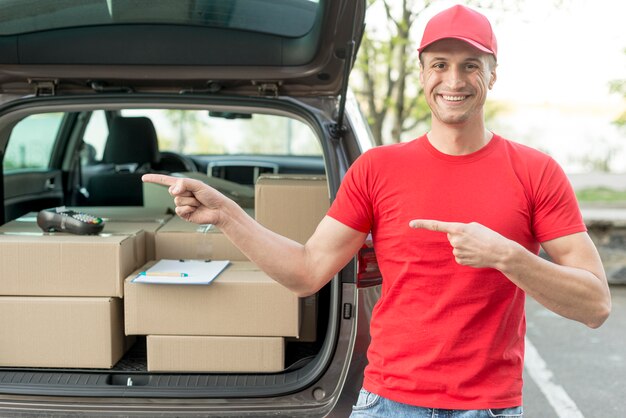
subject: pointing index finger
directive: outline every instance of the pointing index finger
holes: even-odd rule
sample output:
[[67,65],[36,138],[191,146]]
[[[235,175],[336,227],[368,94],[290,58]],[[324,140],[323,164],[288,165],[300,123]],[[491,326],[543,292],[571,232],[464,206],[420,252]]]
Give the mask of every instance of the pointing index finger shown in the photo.
[[163,185],[170,187],[170,193],[179,194],[186,192],[199,192],[209,187],[201,181],[189,178],[172,176],[160,174],[144,174],[141,181]]
[[177,182],[178,178],[161,174],[144,174],[142,177],[142,181],[145,182],[159,184],[168,186],[172,186]]
[[446,233],[451,233],[459,223],[450,222],[446,222],[435,220],[431,220],[417,219],[409,222],[409,226],[416,229],[424,229],[432,231]]

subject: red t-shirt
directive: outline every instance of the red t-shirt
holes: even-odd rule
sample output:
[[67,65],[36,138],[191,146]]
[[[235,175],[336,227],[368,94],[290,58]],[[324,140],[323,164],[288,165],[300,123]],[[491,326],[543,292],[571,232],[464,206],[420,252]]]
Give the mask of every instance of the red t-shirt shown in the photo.
[[366,389],[395,401],[425,407],[456,409],[504,408],[522,404],[522,378],[525,326],[524,305],[525,293],[495,269],[466,267],[456,263],[446,234],[409,228],[411,219],[430,219],[453,222],[478,222],[519,243],[534,253],[538,253],[540,242],[586,230],[570,183],[557,163],[545,154],[495,135],[487,145],[475,153],[461,156],[450,156],[437,151],[424,136],[411,142],[378,147],[363,154],[350,168],[328,213],[331,217],[356,230],[371,233],[383,279],[381,296],[374,308],[371,323],[371,340],[364,383]]

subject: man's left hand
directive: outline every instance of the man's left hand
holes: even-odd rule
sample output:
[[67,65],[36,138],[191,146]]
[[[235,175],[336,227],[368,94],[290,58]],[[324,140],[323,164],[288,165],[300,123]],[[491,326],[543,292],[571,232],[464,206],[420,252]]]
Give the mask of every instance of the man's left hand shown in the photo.
[[512,242],[498,233],[476,222],[468,223],[446,222],[435,220],[429,220],[417,219],[409,222],[409,226],[416,229],[424,229],[437,232],[446,233],[449,241],[453,249],[453,254],[457,263],[467,266],[478,268],[497,268],[510,247]]

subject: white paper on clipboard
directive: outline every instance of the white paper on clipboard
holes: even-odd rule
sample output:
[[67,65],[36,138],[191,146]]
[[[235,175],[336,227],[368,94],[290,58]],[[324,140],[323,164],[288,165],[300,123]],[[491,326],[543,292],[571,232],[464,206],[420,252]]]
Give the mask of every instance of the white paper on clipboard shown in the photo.
[[227,260],[166,260],[160,260],[144,272],[140,272],[131,282],[138,283],[169,284],[184,284],[197,285],[202,284],[206,285],[211,283],[231,262]]

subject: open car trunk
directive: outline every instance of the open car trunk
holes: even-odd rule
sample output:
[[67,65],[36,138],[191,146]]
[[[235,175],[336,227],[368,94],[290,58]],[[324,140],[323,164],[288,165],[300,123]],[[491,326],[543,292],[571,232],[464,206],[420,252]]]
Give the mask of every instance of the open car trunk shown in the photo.
[[[350,399],[356,395],[364,366],[368,316],[357,334],[356,259],[349,263],[306,304],[263,274],[214,229],[174,225],[167,188],[146,190],[139,179],[145,171],[198,178],[232,199],[259,222],[297,241],[305,242],[331,202],[348,167],[371,143],[363,120],[354,123],[346,109],[348,79],[363,31],[366,0],[178,0],[0,0],[0,162],[0,194],[4,201],[0,217],[0,297],[4,328],[0,335],[0,413],[22,411],[54,416],[86,415],[193,416],[209,414],[247,416],[284,414],[326,416],[346,393],[343,383],[351,381]],[[132,284],[131,279],[161,259],[231,260],[231,265],[210,286]],[[107,218],[104,231],[91,241],[41,231],[34,222],[38,211],[63,205]],[[119,220],[111,207],[160,208],[157,228],[153,219]],[[272,199],[271,184],[300,184],[292,195],[282,191]],[[181,235],[166,248],[158,242],[166,229]],[[300,186],[315,183],[324,196],[313,200]],[[231,356],[226,368],[206,365],[211,360]],[[272,354],[273,363],[251,362],[260,353]],[[109,344],[112,348],[99,362],[87,362]],[[170,120],[167,129],[156,128],[158,142],[151,124],[163,119]],[[313,324],[314,337],[303,338],[302,325]],[[222,287],[221,294],[210,303],[208,290]],[[163,349],[160,364],[154,364],[156,343]],[[229,345],[214,345],[212,337],[229,339]],[[61,353],[65,361],[42,361]],[[252,338],[260,345],[245,352]],[[353,358],[354,345],[361,344]]]
[[[191,411],[245,411],[252,404],[265,408],[290,410],[294,407],[327,410],[335,402],[341,388],[349,362],[352,338],[355,328],[353,308],[356,296],[353,288],[344,284],[354,282],[355,267],[352,262],[315,295],[314,338],[302,342],[293,335],[284,337],[284,350],[281,370],[264,372],[188,370],[149,371],[150,354],[147,345],[149,335],[138,333],[125,342],[124,353],[111,367],[57,366],[31,366],[4,364],[0,369],[0,411],[4,400],[26,396],[50,404],[68,399],[79,409],[95,403],[105,410],[128,407],[129,401],[135,410],[150,415],[150,408],[158,407],[160,411],[180,411],[181,402]],[[76,198],[81,196],[86,166],[79,156],[85,145],[78,134],[88,130],[84,115],[94,111],[120,112],[124,109],[172,109],[209,112],[222,117],[248,114],[275,115],[306,125],[320,147],[320,157],[275,156],[256,155],[252,160],[238,156],[234,165],[220,161],[201,166],[209,156],[193,156],[196,164],[216,175],[228,173],[236,179],[237,166],[248,171],[251,164],[263,169],[270,162],[275,171],[264,173],[275,177],[323,179],[327,207],[337,191],[341,171],[347,168],[347,160],[360,152],[355,145],[343,146],[329,139],[335,101],[327,99],[311,107],[312,99],[299,101],[289,99],[195,96],[141,95],[102,95],[97,102],[80,98],[34,98],[5,107],[0,116],[0,144],[11,143],[22,121],[48,114],[64,114],[63,121],[57,133],[48,171],[60,173],[55,181],[37,185],[37,178],[27,169],[11,171],[4,176],[6,225],[0,226],[0,245],[12,249],[23,235],[32,240],[42,236],[64,236],[28,228],[24,234],[7,227],[32,222],[35,211],[63,204],[87,212],[94,207],[81,207]],[[16,297],[28,299],[55,298],[90,298],[92,294],[70,294],[48,290],[40,294],[29,291],[12,291],[1,294],[0,301]],[[63,341],[55,340],[53,332],[43,339],[29,334],[27,340],[54,350],[64,349]],[[24,334],[19,322],[8,324],[6,315],[2,339],[13,347],[17,342],[6,340]],[[294,219],[310,224],[311,208],[305,202],[295,202],[301,205]],[[118,294],[101,294],[122,304],[129,303],[123,290]],[[76,323],[75,315],[82,315],[71,310],[62,314],[69,324]],[[39,270],[54,277],[54,269],[68,266],[48,265]],[[259,208],[248,203],[247,212],[257,217]],[[144,260],[159,259],[158,243],[153,258],[149,253]],[[204,351],[204,356],[218,356],[224,353]],[[104,325],[99,319],[88,327],[96,328]],[[36,196],[42,193],[52,196],[43,201]],[[6,269],[1,280],[11,282]],[[292,168],[282,172],[281,161]],[[23,252],[17,255],[22,261],[29,258]],[[85,264],[73,255],[66,259]],[[59,322],[57,330],[65,332],[65,325]],[[72,342],[68,341],[67,350],[76,350]],[[49,283],[40,288],[56,289]],[[230,171],[215,170],[226,165]],[[206,173],[194,173],[205,179]],[[239,321],[247,321],[251,318],[240,317]],[[30,258],[34,265],[39,260]],[[165,215],[168,208],[161,208]]]

